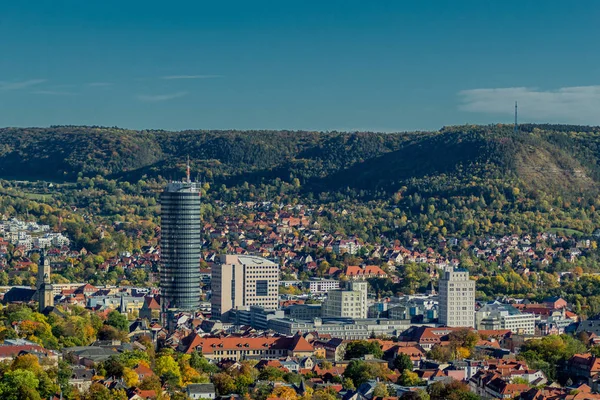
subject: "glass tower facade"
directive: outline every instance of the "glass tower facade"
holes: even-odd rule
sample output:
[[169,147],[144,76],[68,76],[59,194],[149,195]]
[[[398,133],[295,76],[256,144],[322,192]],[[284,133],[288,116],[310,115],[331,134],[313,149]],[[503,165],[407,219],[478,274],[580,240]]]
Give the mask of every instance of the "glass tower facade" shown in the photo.
[[189,182],[175,182],[169,183],[160,198],[161,206],[161,254],[160,273],[161,305],[164,311],[171,309],[177,309],[185,311],[193,311],[198,309],[200,300],[200,288],[201,230],[200,209],[201,203],[199,183]]

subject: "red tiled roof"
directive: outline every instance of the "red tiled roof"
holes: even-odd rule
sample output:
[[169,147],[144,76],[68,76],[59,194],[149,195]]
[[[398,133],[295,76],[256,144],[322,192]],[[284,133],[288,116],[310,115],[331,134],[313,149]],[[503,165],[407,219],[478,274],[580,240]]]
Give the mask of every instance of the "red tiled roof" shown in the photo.
[[511,333],[511,330],[507,329],[502,329],[498,330],[478,330],[477,333],[484,336],[493,337],[498,338],[503,337]]
[[145,375],[143,376],[152,375],[153,373],[153,371],[148,367],[142,364],[138,364],[133,370],[139,375]]
[[0,357],[4,358],[9,357],[15,357],[22,351],[47,353],[47,350],[41,346],[35,345],[0,345]]
[[297,335],[296,335],[293,342],[293,346],[290,350],[294,351],[295,352],[310,352],[314,351],[314,347],[306,341],[306,340],[303,336]]
[[154,296],[150,297],[146,297],[145,299],[146,307],[152,310],[160,310],[160,306],[158,302]]
[[201,337],[194,332],[183,341],[188,342],[185,353],[190,353],[197,348],[201,348],[203,354],[211,354],[215,351],[240,350],[286,349],[296,351],[312,351],[313,347],[301,336],[291,337],[266,337],[242,338],[238,337],[216,338],[205,338]]

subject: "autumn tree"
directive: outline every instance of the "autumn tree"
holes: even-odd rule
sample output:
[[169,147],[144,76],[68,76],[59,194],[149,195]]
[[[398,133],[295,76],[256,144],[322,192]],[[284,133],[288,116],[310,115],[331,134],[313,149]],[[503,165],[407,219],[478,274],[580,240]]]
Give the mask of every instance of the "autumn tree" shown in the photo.
[[298,400],[298,397],[296,391],[290,387],[286,386],[279,386],[274,389],[271,394],[272,397],[280,398],[284,400]]
[[229,374],[225,373],[219,373],[212,375],[211,380],[215,387],[216,391],[219,395],[224,395],[234,393],[236,389],[235,381]]

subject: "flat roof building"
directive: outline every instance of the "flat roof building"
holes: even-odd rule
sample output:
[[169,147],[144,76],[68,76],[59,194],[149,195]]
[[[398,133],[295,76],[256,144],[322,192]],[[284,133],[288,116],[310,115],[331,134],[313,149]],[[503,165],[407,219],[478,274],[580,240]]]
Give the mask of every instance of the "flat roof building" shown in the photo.
[[444,272],[439,282],[439,320],[440,324],[450,327],[474,327],[475,303],[475,282],[469,278],[469,273],[466,269],[449,267]]
[[222,255],[219,263],[212,268],[212,284],[211,313],[213,318],[228,321],[231,310],[238,307],[256,305],[268,309],[278,309],[279,265],[262,257],[243,255]]

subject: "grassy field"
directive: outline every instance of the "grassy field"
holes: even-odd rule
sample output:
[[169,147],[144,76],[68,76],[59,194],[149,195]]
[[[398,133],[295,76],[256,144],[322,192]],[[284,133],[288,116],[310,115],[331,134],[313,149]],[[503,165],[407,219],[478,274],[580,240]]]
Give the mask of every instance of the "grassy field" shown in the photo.
[[565,235],[572,236],[581,236],[585,235],[585,233],[580,231],[568,228],[552,228],[548,229],[548,232],[560,234],[561,233]]
[[32,200],[41,201],[46,201],[51,199],[53,197],[49,194],[27,193],[27,192],[22,194],[25,196],[23,197],[25,197]]
[[50,194],[43,194],[27,192],[19,192],[17,193],[13,191],[0,190],[0,195],[6,195],[8,196],[24,198],[36,201],[41,201],[45,202],[52,199],[52,195]]

